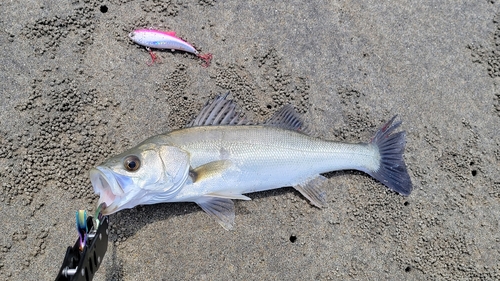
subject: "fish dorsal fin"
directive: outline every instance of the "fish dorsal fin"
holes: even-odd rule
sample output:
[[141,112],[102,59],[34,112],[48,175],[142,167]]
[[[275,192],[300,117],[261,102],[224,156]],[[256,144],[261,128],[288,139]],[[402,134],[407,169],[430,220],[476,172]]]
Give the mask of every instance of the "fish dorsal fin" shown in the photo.
[[288,104],[276,112],[274,114],[270,119],[265,122],[265,125],[278,127],[283,129],[292,130],[303,132],[308,131],[302,120],[300,116],[295,110],[292,105]]
[[236,103],[232,100],[227,99],[229,92],[224,95],[219,95],[213,100],[207,102],[200,112],[196,118],[187,125],[187,127],[202,126],[236,125],[249,125],[253,123],[249,121],[240,113],[236,111]]

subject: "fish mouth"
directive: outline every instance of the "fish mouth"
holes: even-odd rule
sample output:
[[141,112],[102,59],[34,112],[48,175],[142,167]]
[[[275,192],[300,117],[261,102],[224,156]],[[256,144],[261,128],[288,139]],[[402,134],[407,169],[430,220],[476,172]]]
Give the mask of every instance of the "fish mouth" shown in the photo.
[[108,215],[118,211],[119,206],[117,200],[118,199],[125,194],[122,188],[116,179],[113,173],[110,169],[103,167],[98,167],[90,170],[90,179],[95,193],[100,196],[98,203],[98,207],[102,203],[106,203],[106,207],[102,211],[102,215]]

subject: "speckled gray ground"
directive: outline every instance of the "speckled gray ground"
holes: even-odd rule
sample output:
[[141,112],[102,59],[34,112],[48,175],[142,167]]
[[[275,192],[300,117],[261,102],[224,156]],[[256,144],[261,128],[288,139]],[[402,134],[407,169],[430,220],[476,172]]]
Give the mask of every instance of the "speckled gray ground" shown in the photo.
[[[254,201],[236,203],[237,213],[235,231],[226,231],[193,204],[166,204],[140,207],[112,215],[111,242],[103,264],[94,280],[417,280],[492,280],[500,278],[500,15],[499,1],[289,1],[285,4],[263,1],[215,1],[205,0],[163,1],[118,0],[32,1],[0,1],[0,165],[0,280],[54,280],[67,246],[75,243],[74,213],[78,208],[93,211],[96,203],[87,173],[92,166],[152,135],[183,126],[211,96],[230,89],[240,106],[257,120],[263,120],[284,103],[291,103],[304,114],[313,130],[323,138],[357,142],[368,140],[377,127],[394,114],[399,114],[408,140],[405,157],[416,189],[409,198],[396,195],[366,175],[351,171],[332,173],[326,187],[330,207],[319,210],[290,188],[249,195]],[[204,69],[192,55],[158,51],[163,63],[148,67],[148,52],[128,40],[127,33],[138,26],[173,30],[206,52],[214,53],[213,65]]]

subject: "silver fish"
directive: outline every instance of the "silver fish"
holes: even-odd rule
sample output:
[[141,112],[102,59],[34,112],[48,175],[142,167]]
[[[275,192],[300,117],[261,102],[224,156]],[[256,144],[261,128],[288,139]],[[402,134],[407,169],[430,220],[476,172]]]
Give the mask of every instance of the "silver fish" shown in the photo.
[[320,188],[326,178],[319,174],[331,171],[351,169],[364,171],[397,193],[407,196],[412,192],[412,184],[403,157],[405,142],[405,131],[392,133],[402,122],[394,122],[396,115],[378,130],[369,143],[354,144],[323,140],[306,135],[307,130],[299,116],[290,104],[277,111],[265,124],[254,125],[239,113],[234,102],[226,98],[227,94],[207,103],[196,118],[186,128],[151,137],[130,150],[111,158],[90,171],[90,177],[95,193],[100,195],[99,204],[106,203],[103,214],[110,214],[139,205],[169,202],[195,202],[227,230],[234,226],[235,211],[232,199],[251,200],[242,194],[292,186],[318,208],[326,204],[326,195]]

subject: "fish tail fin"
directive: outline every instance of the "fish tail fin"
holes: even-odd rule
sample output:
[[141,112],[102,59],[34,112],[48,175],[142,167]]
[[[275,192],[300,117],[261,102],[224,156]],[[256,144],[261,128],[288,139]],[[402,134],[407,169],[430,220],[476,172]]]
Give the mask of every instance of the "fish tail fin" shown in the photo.
[[368,171],[369,174],[392,190],[402,195],[409,196],[413,188],[412,183],[405,164],[403,157],[406,142],[405,137],[405,132],[403,131],[392,134],[393,131],[400,126],[401,122],[394,122],[396,115],[381,127],[372,139],[370,144],[378,148],[380,156],[380,163],[378,169],[373,171]]

